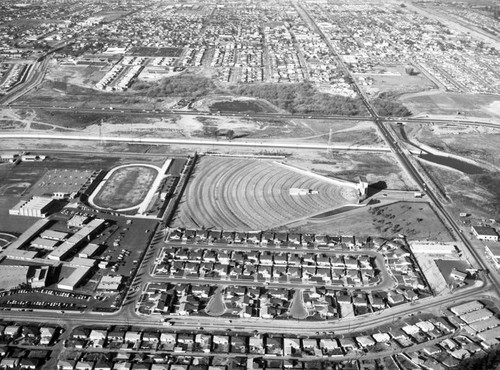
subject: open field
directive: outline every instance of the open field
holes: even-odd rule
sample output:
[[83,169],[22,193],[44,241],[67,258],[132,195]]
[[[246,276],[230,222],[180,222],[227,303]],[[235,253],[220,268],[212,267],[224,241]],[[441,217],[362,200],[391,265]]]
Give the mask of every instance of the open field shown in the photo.
[[500,177],[497,172],[500,167],[500,138],[498,129],[472,125],[468,126],[449,124],[413,124],[405,126],[405,131],[410,140],[428,145],[443,152],[457,155],[474,160],[489,170],[481,174],[469,175],[433,165],[428,163],[421,163],[440,189],[445,191],[459,209],[465,209],[488,218],[500,216]]
[[391,153],[377,153],[335,152],[328,153],[322,152],[303,151],[302,153],[292,156],[288,159],[289,163],[325,176],[330,176],[339,178],[350,181],[356,181],[359,175],[364,175],[370,184],[378,183],[390,189],[408,190],[417,188],[409,177],[400,167],[399,164]]
[[500,129],[471,125],[457,125],[452,123],[446,124],[412,124],[404,125],[404,129],[409,139],[425,144],[444,152],[454,154],[483,163],[495,166],[500,168]]
[[413,240],[427,239],[441,241],[453,241],[452,237],[429,204],[424,202],[409,202],[398,202],[386,205],[376,206],[376,205],[359,208],[342,213],[320,218],[311,218],[286,225],[287,229],[299,232],[306,232],[335,235],[354,235],[358,237],[377,236],[391,238],[398,234],[406,235],[408,239]]
[[480,217],[489,218],[500,218],[500,186],[500,178],[497,173],[490,172],[486,174],[478,175],[468,175],[455,171],[425,163],[421,164],[426,170],[438,187],[443,190],[452,201],[456,209],[465,210]]
[[100,109],[90,112],[66,111],[53,110],[49,109],[10,109],[0,112],[1,130],[22,130],[26,131],[47,130],[62,132],[84,132],[90,135],[132,135],[140,137],[162,137],[166,138],[193,137],[219,138],[225,141],[229,130],[233,131],[233,140],[260,139],[302,139],[310,141],[326,143],[332,130],[331,142],[337,144],[368,145],[380,147],[385,145],[372,122],[366,121],[338,120],[321,120],[298,118],[289,119],[283,118],[264,118],[225,116],[202,116],[180,115],[166,113],[161,116],[143,114],[139,115],[130,115]]
[[[182,199],[174,225],[180,227],[193,227],[220,228],[228,230],[267,230],[298,218],[359,202],[354,187],[337,185],[330,182],[301,174],[267,160],[238,159],[214,157],[202,157],[196,167]],[[289,188],[302,188],[316,190],[318,194],[295,196],[289,194]]]
[[[390,93],[397,96],[403,94],[423,91],[436,89],[436,85],[426,77],[423,73],[418,73],[418,68],[413,68],[418,74],[412,75],[408,75],[405,71],[405,65],[380,65],[373,68],[373,71],[365,73],[355,73],[354,78],[359,81],[362,88],[366,91],[369,96],[375,96],[381,93]],[[367,86],[363,85],[363,82],[368,79],[372,80],[372,84]]]
[[496,119],[500,119],[500,99],[498,96],[490,95],[447,93],[434,93],[411,94],[398,98],[404,104],[412,111],[414,116],[431,115],[439,116],[446,115],[463,119],[464,114],[457,115],[457,112],[463,112],[468,117]]
[[136,165],[126,166],[113,172],[106,182],[93,199],[93,203],[99,207],[111,209],[125,209],[137,206],[144,200],[154,180],[158,174],[157,170],[151,167]]

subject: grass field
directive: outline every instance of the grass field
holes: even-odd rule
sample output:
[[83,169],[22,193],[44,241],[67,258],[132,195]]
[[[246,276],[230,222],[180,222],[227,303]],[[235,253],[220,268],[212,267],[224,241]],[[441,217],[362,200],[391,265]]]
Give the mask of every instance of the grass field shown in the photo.
[[205,310],[206,313],[211,316],[221,316],[225,313],[227,308],[222,294],[222,289],[219,287],[210,298]]
[[305,304],[303,298],[303,294],[302,290],[298,289],[294,291],[294,293],[292,301],[289,308],[289,314],[295,319],[303,319],[307,318],[309,314],[307,308],[306,310]]
[[104,186],[99,191],[93,200],[94,204],[102,208],[117,209],[123,209],[138,206],[145,198],[152,184],[159,171],[149,167],[137,165],[133,165],[119,169],[112,173]]
[[354,235],[358,237],[377,236],[389,238],[399,234],[406,235],[409,240],[421,240],[454,241],[447,228],[442,223],[435,212],[428,203],[418,202],[397,202],[388,205],[363,207],[343,213],[321,218],[314,218],[289,224],[286,228],[299,232],[322,233],[332,235]]
[[[221,228],[228,230],[266,230],[305,216],[358,202],[356,191],[352,187],[336,185],[324,180],[301,174],[267,160],[240,159],[213,157],[202,157],[196,167],[193,175],[186,189],[174,222],[174,226],[189,227]],[[301,188],[317,190],[318,194],[295,196],[289,194],[289,188]]]

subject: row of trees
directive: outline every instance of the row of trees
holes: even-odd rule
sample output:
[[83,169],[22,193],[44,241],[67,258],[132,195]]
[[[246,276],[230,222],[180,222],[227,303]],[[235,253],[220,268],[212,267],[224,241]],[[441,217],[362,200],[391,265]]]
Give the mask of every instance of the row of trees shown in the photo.
[[145,92],[147,97],[171,97],[196,98],[204,96],[215,91],[216,87],[214,83],[211,79],[193,75],[180,75],[177,76],[165,78],[160,81],[155,83],[139,82],[133,85],[135,90]]
[[396,96],[390,92],[384,92],[379,94],[376,98],[371,101],[372,106],[377,112],[380,116],[391,117],[389,116],[398,117],[406,117],[412,115],[411,111],[398,101]]

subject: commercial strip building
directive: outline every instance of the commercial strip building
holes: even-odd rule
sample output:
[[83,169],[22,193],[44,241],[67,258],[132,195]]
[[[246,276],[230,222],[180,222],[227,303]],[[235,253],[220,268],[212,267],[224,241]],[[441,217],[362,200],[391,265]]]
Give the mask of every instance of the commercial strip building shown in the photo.
[[441,242],[425,241],[414,241],[410,242],[410,246],[413,252],[413,253],[442,254],[452,254],[457,252],[456,246],[452,243]]

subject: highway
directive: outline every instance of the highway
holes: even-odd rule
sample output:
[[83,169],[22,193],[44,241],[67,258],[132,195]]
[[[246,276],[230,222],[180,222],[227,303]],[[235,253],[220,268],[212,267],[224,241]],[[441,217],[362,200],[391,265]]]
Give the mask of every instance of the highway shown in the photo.
[[285,149],[301,149],[324,150],[328,149],[339,150],[347,150],[371,152],[388,152],[391,150],[386,147],[378,147],[366,145],[330,145],[321,143],[317,144],[313,143],[284,143],[268,141],[230,141],[208,140],[175,139],[157,138],[143,138],[122,136],[118,137],[114,136],[96,136],[65,134],[32,134],[20,132],[18,133],[0,133],[0,138],[7,139],[27,139],[50,140],[71,140],[86,141],[109,142],[137,143],[153,145],[172,145],[195,146],[239,147],[260,148]]

